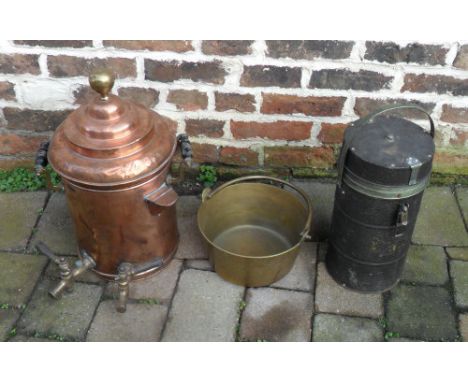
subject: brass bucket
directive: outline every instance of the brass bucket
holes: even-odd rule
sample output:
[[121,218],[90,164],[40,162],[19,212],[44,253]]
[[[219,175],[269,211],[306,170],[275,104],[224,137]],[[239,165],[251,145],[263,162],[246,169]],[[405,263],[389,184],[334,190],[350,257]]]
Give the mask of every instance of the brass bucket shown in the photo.
[[[198,211],[198,227],[208,248],[209,259],[215,271],[224,279],[235,284],[252,287],[257,287],[272,284],[286,275],[293,265],[301,244],[308,236],[312,215],[311,203],[304,191],[287,182],[277,178],[262,176],[246,176],[227,182],[215,190],[205,189],[202,196],[202,203]],[[286,185],[297,193],[291,192],[283,188]]]

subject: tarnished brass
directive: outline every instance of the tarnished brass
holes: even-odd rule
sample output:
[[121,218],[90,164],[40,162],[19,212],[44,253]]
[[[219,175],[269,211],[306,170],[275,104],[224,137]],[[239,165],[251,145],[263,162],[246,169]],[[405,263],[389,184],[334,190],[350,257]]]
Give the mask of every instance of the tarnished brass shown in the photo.
[[121,313],[125,312],[129,295],[129,285],[132,279],[134,273],[134,269],[131,263],[123,263],[119,266],[118,273],[117,281],[118,287],[118,297],[117,301],[116,310]]
[[[285,276],[293,265],[301,244],[307,237],[311,225],[312,213],[311,203],[307,195],[299,188],[283,180],[264,176],[247,176],[226,183],[214,191],[206,189],[202,196],[203,200],[198,212],[198,226],[208,249],[209,258],[216,272],[226,280],[236,284],[252,287],[269,285]],[[297,194],[276,186],[286,186],[294,190]],[[274,184],[266,184],[261,182],[270,182]]]
[[36,246],[37,250],[48,257],[59,266],[61,280],[56,286],[49,291],[50,295],[58,300],[62,296],[63,292],[72,292],[73,290],[74,280],[80,275],[86,271],[95,267],[97,265],[94,261],[86,252],[82,251],[80,260],[75,262],[75,267],[71,269],[65,257],[60,257],[55,255],[43,242],[39,242]]
[[101,68],[93,71],[89,77],[89,81],[91,88],[101,95],[101,100],[107,100],[110,92],[114,84],[115,80],[115,76],[111,70],[105,68]]

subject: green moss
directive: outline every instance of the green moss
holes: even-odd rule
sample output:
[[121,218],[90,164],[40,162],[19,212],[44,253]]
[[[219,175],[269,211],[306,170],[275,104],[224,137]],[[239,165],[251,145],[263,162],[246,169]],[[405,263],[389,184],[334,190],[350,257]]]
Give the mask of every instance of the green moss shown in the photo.
[[49,166],[47,166],[45,171],[38,177],[33,170],[28,168],[17,168],[9,170],[0,170],[0,192],[35,191],[46,188],[48,178],[53,186],[55,187],[61,182],[60,176]]

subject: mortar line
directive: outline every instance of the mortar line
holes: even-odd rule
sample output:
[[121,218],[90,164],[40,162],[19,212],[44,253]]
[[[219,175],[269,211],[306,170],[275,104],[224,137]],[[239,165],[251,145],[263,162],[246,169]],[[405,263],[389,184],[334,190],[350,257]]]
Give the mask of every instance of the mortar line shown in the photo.
[[87,342],[89,331],[92,325],[97,314],[98,309],[104,299],[105,289],[105,288],[107,285],[106,283],[105,286],[100,286],[101,290],[101,294],[98,303],[97,303],[92,315],[91,319],[85,331],[85,333],[82,340],[80,338],[80,342]]
[[311,330],[310,337],[310,342],[313,342],[314,324],[314,322],[316,314],[316,295],[318,280],[318,268],[320,251],[320,247],[324,245],[325,242],[318,242],[316,248],[316,253],[315,272],[314,283],[312,292],[313,302],[313,309],[310,321],[310,326]]
[[190,269],[191,268],[186,268],[186,259],[182,259],[182,265],[177,276],[177,278],[173,293],[167,305],[167,310],[163,325],[157,342],[161,342],[165,333],[166,328],[169,315],[172,309],[173,301],[178,291],[180,279],[182,274],[186,269]]
[[453,194],[462,219],[465,227],[465,229],[467,232],[468,234],[468,216],[465,216],[461,206],[458,194],[458,189],[459,191],[460,187],[453,187]]

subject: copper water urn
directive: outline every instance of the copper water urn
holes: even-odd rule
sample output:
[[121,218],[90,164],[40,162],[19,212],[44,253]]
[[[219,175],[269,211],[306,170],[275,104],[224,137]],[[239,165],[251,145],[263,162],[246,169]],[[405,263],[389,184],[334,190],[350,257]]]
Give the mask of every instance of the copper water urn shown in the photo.
[[[90,76],[90,85],[98,93],[87,104],[72,112],[55,132],[48,149],[48,161],[55,171],[61,176],[77,237],[81,268],[90,268],[104,279],[117,280],[121,288],[121,305],[119,310],[124,310],[129,282],[156,272],[171,260],[177,249],[179,238],[177,227],[175,204],[178,196],[166,180],[178,141],[175,122],[140,105],[110,94],[114,80],[112,73],[101,69]],[[74,271],[63,265],[64,278],[72,278]],[[190,148],[183,136],[185,155],[190,157]],[[69,287],[67,283],[62,289]]]

